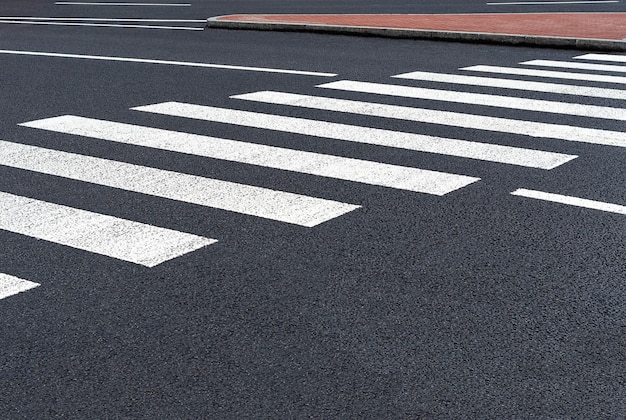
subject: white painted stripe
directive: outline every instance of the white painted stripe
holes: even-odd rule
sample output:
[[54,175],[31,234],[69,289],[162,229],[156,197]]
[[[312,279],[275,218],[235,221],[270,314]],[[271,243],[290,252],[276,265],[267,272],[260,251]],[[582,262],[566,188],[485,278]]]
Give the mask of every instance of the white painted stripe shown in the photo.
[[442,90],[384,84],[343,80],[320,85],[317,87],[348,91],[400,97],[459,103],[475,105],[495,107],[550,113],[626,121],[626,109],[600,106],[569,103],[485,94]]
[[626,55],[622,55],[600,54],[584,54],[584,55],[573,57],[576,59],[592,60],[599,61],[604,61],[615,62],[626,63]]
[[206,23],[206,19],[201,20],[199,19],[194,20],[184,19],[144,19],[114,18],[107,18],[65,17],[37,17],[15,16],[5,16],[0,18],[0,20],[12,20],[19,21],[17,20],[35,21],[65,21],[70,22],[74,21],[93,22],[147,22],[154,23],[158,22],[165,23]]
[[40,285],[40,284],[29,281],[5,274],[0,272],[0,300],[8,297],[34,288]]
[[219,108],[172,102],[140,107],[132,109],[148,112],[265,129],[339,140],[426,152],[536,168],[551,169],[577,157],[573,155],[567,155],[512,147],[430,136],[336,123]]
[[581,96],[626,100],[626,90],[581,86],[564,84],[550,83],[497,78],[448,74],[434,73],[417,71],[398,75],[391,77],[403,79],[464,85],[479,86],[550,93]]
[[626,132],[619,132],[555,124],[461,113],[400,106],[387,105],[293,94],[289,94],[278,92],[260,92],[250,94],[234,96],[234,98],[258,101],[269,103],[353,113],[365,115],[406,120],[434,124],[523,135],[535,137],[559,139],[563,140],[606,145],[626,147]]
[[14,143],[0,141],[0,165],[23,169],[164,198],[300,225],[308,227],[312,227],[358,208],[359,206],[279,191],[152,168]]
[[70,134],[188,154],[326,177],[380,186],[438,195],[442,195],[463,187],[480,179],[476,178],[348,158],[217,138],[139,126],[72,116],[63,116],[20,124],[25,126]]
[[95,27],[133,28],[134,29],[157,29],[180,30],[203,31],[203,27],[168,26],[140,25],[116,24],[107,24],[85,23],[63,22],[26,21],[20,20],[18,21],[0,20],[0,24],[12,24],[35,25],[62,26],[72,26]]
[[511,193],[513,195],[558,203],[585,208],[626,215],[626,206],[591,200],[568,196],[525,189],[519,189]]
[[619,72],[626,73],[626,66],[622,66],[590,63],[557,61],[553,60],[533,60],[524,62],[519,64],[546,67],[552,67],[572,69],[596,71]]
[[621,84],[626,84],[626,77],[620,76],[593,74],[576,73],[556,71],[528,69],[481,65],[460,68],[464,70],[482,72],[501,74],[507,74],[547,78],[553,78],[573,80],[601,82]]
[[556,4],[560,5],[567,4],[598,4],[615,3],[619,3],[619,0],[588,0],[584,1],[539,1],[517,2],[509,2],[485,3],[488,5],[552,5]]
[[189,3],[143,3],[113,2],[55,2],[55,5],[78,5],[101,6],[153,6],[176,7],[188,7],[192,5]]
[[0,191],[0,229],[94,253],[145,266],[152,267],[159,264],[216,242],[216,240],[87,211],[6,193]]
[[193,62],[170,61],[166,60],[119,57],[86,55],[42,52],[11,50],[0,50],[0,54],[53,57],[60,58],[85,59],[93,60],[138,63],[170,65],[205,68],[262,72],[325,77],[333,77],[338,75],[331,73],[326,73],[292,70],[268,68],[216,64]]

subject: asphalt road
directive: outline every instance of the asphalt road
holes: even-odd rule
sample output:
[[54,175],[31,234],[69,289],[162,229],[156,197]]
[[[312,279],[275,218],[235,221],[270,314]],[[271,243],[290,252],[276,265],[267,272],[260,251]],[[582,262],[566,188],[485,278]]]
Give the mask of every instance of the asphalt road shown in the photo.
[[[0,293],[8,276],[37,283],[37,287],[0,299],[0,411],[6,419],[81,418],[620,418],[626,417],[625,216],[625,150],[623,69],[583,70],[520,63],[534,60],[617,65],[578,57],[586,52],[293,33],[18,24],[0,24],[0,225]],[[1,16],[132,18],[200,20],[211,15],[246,12],[445,12],[486,11],[485,2],[370,2],[263,2],[191,2],[191,7],[115,11],[42,2],[4,0]],[[105,254],[127,239],[123,226],[107,236],[95,229],[71,246],[61,244],[78,227],[77,219],[35,215],[33,202],[51,204],[57,212],[73,209],[168,230],[218,241],[150,266]],[[186,201],[176,193],[200,198],[201,177],[262,188],[265,194],[290,193],[283,207],[272,199],[245,205],[251,196],[242,193],[237,211]],[[387,166],[366,167],[363,161],[451,174],[466,182],[441,195],[414,190],[431,188],[429,181],[406,182],[407,174],[384,179],[396,186],[379,186]],[[353,207],[312,227],[271,218],[268,214],[288,214],[296,196]],[[367,93],[315,87],[342,80],[457,92],[454,100],[419,98]],[[564,93],[440,82],[390,77],[414,72],[546,83],[542,89],[571,89]],[[198,149],[177,152],[149,143],[166,137],[163,131],[124,137],[122,126],[100,127],[95,120],[206,136],[181,138],[182,148],[199,141]],[[169,102],[200,105],[204,120],[130,109]],[[511,194],[519,188],[612,204],[593,209]],[[475,65],[569,73],[569,79],[460,70]],[[532,157],[510,165],[500,160],[530,150],[549,152],[558,162],[552,169],[531,167]],[[287,105],[230,96],[263,91],[309,95]],[[318,176],[320,158],[347,157],[335,166],[335,176]],[[423,144],[425,134],[427,144],[460,139],[445,150],[427,152],[406,144]],[[255,145],[314,153],[281,160],[276,151]],[[67,115],[87,118],[74,126],[67,120],[53,127],[50,118]],[[131,175],[143,167],[169,171],[164,177]],[[480,105],[490,99],[463,93],[505,96],[499,106]],[[519,109],[515,98],[535,99],[531,109]],[[55,165],[49,151],[66,152],[63,164]],[[87,157],[99,158],[104,170],[95,174]],[[198,22],[171,22],[166,25],[200,29]],[[9,208],[7,195],[32,202]],[[325,97],[368,103],[340,102],[335,112]],[[612,81],[576,80],[588,75],[613,77]],[[621,4],[592,5],[599,10],[618,10]],[[232,144],[214,138],[235,140],[243,148],[235,154]],[[129,144],[130,138],[145,138],[146,145]],[[589,4],[561,7],[587,11]],[[145,253],[163,246],[157,239]],[[370,183],[340,177],[366,177]],[[43,230],[55,240],[37,238]],[[255,164],[242,162],[247,151]],[[232,201],[233,192],[215,201]],[[132,62],[126,58],[161,60]],[[66,55],[26,55],[22,52]]]

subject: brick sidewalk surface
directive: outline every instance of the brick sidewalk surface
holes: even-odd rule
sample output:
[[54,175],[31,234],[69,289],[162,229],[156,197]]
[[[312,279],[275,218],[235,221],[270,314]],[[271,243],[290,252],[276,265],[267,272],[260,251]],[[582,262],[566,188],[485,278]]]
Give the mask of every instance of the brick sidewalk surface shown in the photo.
[[221,16],[215,19],[219,21],[322,25],[403,29],[418,30],[520,35],[620,41],[626,39],[626,13],[529,13],[525,14],[461,14],[439,15],[395,14],[360,14],[324,15],[320,14],[298,15],[276,15],[266,14]]

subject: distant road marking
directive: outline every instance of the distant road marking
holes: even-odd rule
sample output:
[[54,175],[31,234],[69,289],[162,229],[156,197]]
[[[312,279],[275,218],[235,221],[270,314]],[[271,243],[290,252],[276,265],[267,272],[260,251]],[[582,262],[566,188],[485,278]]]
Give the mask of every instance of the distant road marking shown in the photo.
[[298,75],[325,77],[333,77],[338,74],[292,70],[268,68],[216,64],[193,62],[172,61],[166,60],[119,57],[56,53],[27,51],[13,50],[0,50],[0,54],[52,57],[60,58],[83,59],[106,61],[125,62],[153,64],[171,65],[191,67],[249,71]]
[[116,2],[55,2],[55,5],[78,5],[101,6],[153,6],[176,7],[188,7],[192,5],[189,3],[138,3]]
[[236,110],[172,102],[132,108],[141,111],[258,128],[332,139],[432,153],[509,164],[546,169],[551,169],[577,157],[575,156],[483,143],[437,137],[329,122]]
[[94,253],[149,267],[153,267],[163,262],[217,242],[216,240],[87,211],[6,193],[0,191],[0,229]]
[[626,206],[591,200],[568,196],[525,189],[519,189],[511,193],[513,195],[564,204],[574,206],[598,210],[614,213],[626,215]]
[[600,82],[622,84],[626,84],[626,77],[620,76],[593,74],[576,73],[556,71],[528,69],[481,65],[477,65],[468,67],[460,68],[463,70],[503,74],[507,74],[527,76],[547,78],[554,78],[574,80]]
[[6,20],[0,19],[0,24],[12,24],[35,25],[62,26],[100,27],[126,28],[143,29],[156,29],[179,30],[204,31],[203,27],[168,26],[142,25],[114,24],[83,23],[67,22],[52,22],[38,21],[16,20]]
[[263,188],[175,172],[75,154],[15,143],[0,141],[0,165],[37,172],[173,200],[309,227],[314,226],[359,208],[360,206]]
[[[13,295],[29,290],[38,286],[41,285],[30,281],[11,276],[0,272],[0,300]],[[0,202],[0,207],[2,206]]]
[[479,180],[475,178],[394,165],[270,146],[139,126],[72,116],[62,116],[23,124],[24,126],[134,145],[259,166],[392,188],[439,195],[445,194]]
[[615,3],[619,3],[621,0],[587,0],[583,1],[539,1],[517,2],[495,2],[485,3],[488,5],[550,5],[557,4],[561,5],[566,4],[594,4]]
[[118,18],[97,18],[63,17],[37,17],[12,16],[8,17],[0,17],[0,20],[13,20],[17,21],[21,20],[32,21],[69,21],[106,22],[150,22],[154,23],[158,22],[175,23],[206,23],[206,19],[202,20],[168,19],[140,19]]
[[574,57],[576,59],[594,60],[598,61],[602,61],[619,62],[626,63],[626,55],[621,55],[601,54],[587,54],[583,55]]
[[547,113],[552,113],[597,118],[626,121],[626,109],[610,107],[551,101],[505,96],[433,89],[354,81],[343,80],[320,85],[317,87],[339,90],[420,99],[505,108]]
[[551,93],[592,97],[616,99],[626,99],[626,90],[580,86],[574,85],[551,83],[527,81],[522,80],[460,75],[435,73],[417,71],[393,76],[395,78],[465,85],[492,87],[519,90]]
[[577,62],[569,62],[550,60],[532,60],[520,63],[520,64],[546,67],[553,67],[583,70],[600,71],[617,72],[626,73],[626,66],[609,65]]
[[621,132],[539,122],[487,116],[409,107],[362,102],[277,92],[259,92],[251,94],[232,96],[236,98],[278,104],[351,113],[388,118],[392,118],[433,124],[515,134],[543,138],[549,138],[587,143],[626,147],[626,132]]

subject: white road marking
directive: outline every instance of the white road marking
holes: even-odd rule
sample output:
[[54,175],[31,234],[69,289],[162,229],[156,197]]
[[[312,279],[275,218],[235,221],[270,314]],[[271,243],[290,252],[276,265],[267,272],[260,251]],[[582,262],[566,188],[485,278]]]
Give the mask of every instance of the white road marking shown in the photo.
[[159,264],[216,242],[212,239],[87,211],[6,193],[0,191],[0,229],[94,253],[149,267],[153,267]]
[[563,140],[622,147],[626,147],[626,132],[620,132],[546,123],[444,111],[371,103],[284,93],[280,92],[258,92],[250,94],[233,96],[240,99],[310,108],[354,113],[356,114],[398,119],[458,127],[523,135],[544,138],[550,138]]
[[8,20],[0,20],[0,24],[12,24],[35,25],[62,26],[72,26],[95,27],[131,28],[136,29],[156,29],[179,30],[204,31],[204,27],[167,26],[143,25],[113,24],[109,24],[85,23],[63,22],[28,21],[20,20],[16,21]]
[[592,60],[601,61],[617,62],[626,63],[626,55],[621,55],[601,54],[584,54],[584,55],[573,57],[576,59]]
[[77,5],[100,6],[152,6],[175,7],[189,7],[192,5],[189,3],[140,3],[118,2],[61,2],[55,2],[55,5]]
[[120,189],[229,211],[308,227],[312,227],[361,207],[359,206],[296,194],[218,180],[86,156],[15,143],[0,141],[0,165],[17,168]]
[[556,4],[560,5],[567,4],[598,4],[615,3],[619,3],[620,0],[588,0],[584,1],[538,1],[516,2],[497,2],[485,3],[488,5],[552,5]]
[[519,64],[546,67],[552,67],[582,70],[599,71],[616,72],[626,73],[626,66],[622,66],[590,63],[557,61],[553,60],[530,60]]
[[537,82],[521,80],[447,74],[416,71],[414,72],[397,75],[391,77],[403,79],[464,85],[479,86],[519,90],[540,92],[560,94],[604,98],[626,100],[626,90],[592,87],[553,83]]
[[328,77],[333,77],[338,74],[292,70],[268,68],[216,64],[193,62],[171,61],[167,60],[149,59],[123,57],[101,56],[73,54],[28,51],[14,50],[0,50],[0,54],[52,57],[61,58],[82,59],[106,61],[125,62],[153,64],[170,65],[205,68],[248,71],[274,73],[311,76]]
[[551,101],[485,94],[442,90],[374,83],[343,80],[320,85],[317,87],[339,90],[409,98],[421,99],[505,108],[524,110],[547,113],[552,113],[597,118],[626,121],[626,109],[619,108]]
[[626,206],[591,200],[575,197],[525,189],[519,189],[511,193],[513,195],[558,203],[574,206],[597,210],[614,213],[626,215]]
[[442,195],[463,187],[480,179],[476,178],[348,158],[263,145],[139,126],[72,116],[63,116],[21,124],[25,126],[76,135],[206,157],[338,179],[417,192]]
[[553,78],[586,81],[588,81],[621,84],[626,84],[626,77],[596,74],[592,74],[576,73],[556,71],[516,68],[481,65],[477,65],[460,69],[464,70],[482,72],[501,74],[508,74],[526,76],[548,78]]
[[0,300],[8,297],[34,288],[41,285],[36,283],[6,274],[0,272]]
[[32,21],[66,21],[70,22],[74,21],[95,22],[147,22],[154,23],[159,22],[164,23],[206,23],[206,19],[202,20],[198,19],[194,20],[182,19],[149,19],[111,18],[99,18],[77,17],[36,17],[14,16],[6,16],[4,17],[0,17],[0,20],[13,20],[17,21],[21,20]]
[[418,151],[530,167],[546,169],[551,169],[573,159],[578,156],[554,153],[460,140],[428,136],[410,133],[305,119],[188,104],[173,102],[132,108],[141,111],[204,120],[306,135],[311,136]]

